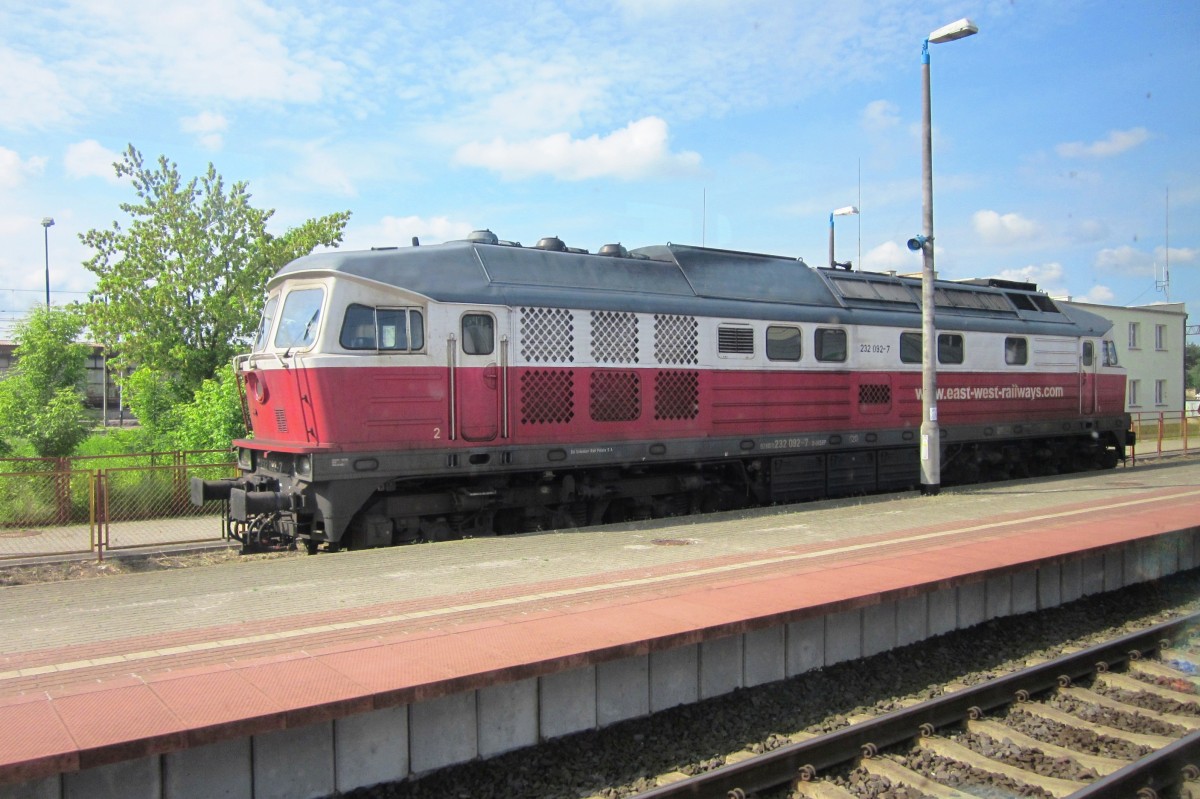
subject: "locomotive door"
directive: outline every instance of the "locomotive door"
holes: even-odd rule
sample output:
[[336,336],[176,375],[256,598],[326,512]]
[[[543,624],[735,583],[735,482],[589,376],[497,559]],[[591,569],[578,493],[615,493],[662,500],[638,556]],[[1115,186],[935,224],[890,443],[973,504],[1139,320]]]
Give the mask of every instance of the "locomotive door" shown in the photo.
[[1097,379],[1097,360],[1094,341],[1082,341],[1079,369],[1080,413],[1091,414],[1097,411],[1096,405]]
[[458,363],[453,384],[454,402],[461,437],[468,441],[490,441],[496,438],[498,431],[499,386],[500,378],[497,360],[496,321],[491,314],[472,312],[461,316]]

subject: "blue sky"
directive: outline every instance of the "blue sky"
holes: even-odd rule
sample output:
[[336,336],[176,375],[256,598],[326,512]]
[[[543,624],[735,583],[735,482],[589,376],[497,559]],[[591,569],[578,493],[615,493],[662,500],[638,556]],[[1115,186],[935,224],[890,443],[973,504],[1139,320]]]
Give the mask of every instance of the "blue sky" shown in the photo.
[[547,234],[592,250],[612,241],[635,247],[671,241],[802,257],[813,266],[827,263],[829,211],[857,204],[863,213],[837,219],[837,258],[871,270],[918,271],[921,261],[903,243],[920,230],[920,49],[929,31],[965,16],[979,25],[979,35],[932,47],[936,263],[943,279],[995,276],[1032,280],[1053,294],[1124,306],[1167,300],[1156,280],[1170,263],[1169,299],[1200,309],[1200,8],[1196,0],[931,2],[773,0],[635,0],[535,2],[308,2],[125,0],[44,3],[0,6],[0,332],[45,293],[43,215],[57,220],[48,233],[52,302],[82,300],[93,283],[79,233],[125,220],[118,204],[133,200],[131,187],[115,178],[111,163],[131,143],[150,161],[166,154],[190,177],[213,163],[226,181],[247,180],[257,206],[276,209],[275,231],[339,209],[353,212],[344,247],[355,248],[448,240],[480,227],[529,245]]

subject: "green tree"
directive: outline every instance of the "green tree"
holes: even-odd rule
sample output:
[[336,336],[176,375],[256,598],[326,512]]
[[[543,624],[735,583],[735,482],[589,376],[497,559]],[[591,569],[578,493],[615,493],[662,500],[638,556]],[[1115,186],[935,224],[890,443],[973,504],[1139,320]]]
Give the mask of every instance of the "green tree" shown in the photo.
[[83,316],[79,307],[55,308],[38,306],[14,328],[16,362],[0,384],[0,434],[5,438],[22,438],[28,441],[38,455],[44,457],[61,457],[71,454],[79,443],[88,436],[91,425],[85,406],[85,396],[82,386],[86,373],[87,345],[77,341],[83,326]]
[[211,163],[203,176],[185,181],[175,164],[162,155],[152,168],[131,144],[114,166],[118,177],[129,177],[138,201],[119,206],[130,219],[125,229],[116,221],[110,229],[93,229],[79,236],[96,254],[84,265],[98,277],[87,319],[91,332],[115,353],[114,367],[149,370],[167,389],[172,401],[186,402],[253,334],[267,281],[280,267],[320,246],[338,246],[350,214],[348,210],[309,220],[277,237],[265,230],[274,211],[253,208],[245,181],[227,187]]
[[224,449],[229,447],[232,440],[246,435],[240,392],[232,365],[227,363],[219,367],[213,378],[205,380],[195,394],[192,401],[178,408],[178,423],[175,429],[174,449],[187,450]]
[[1195,389],[1200,388],[1200,345],[1188,343],[1185,347],[1184,361],[1185,373],[1185,383],[1186,387]]

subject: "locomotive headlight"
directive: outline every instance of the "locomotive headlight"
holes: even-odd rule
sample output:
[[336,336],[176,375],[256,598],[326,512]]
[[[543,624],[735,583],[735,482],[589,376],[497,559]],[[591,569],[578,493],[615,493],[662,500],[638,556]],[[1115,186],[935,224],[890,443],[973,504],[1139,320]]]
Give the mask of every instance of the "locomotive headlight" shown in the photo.
[[239,448],[238,453],[237,462],[240,469],[244,471],[253,471],[255,466],[255,454],[253,450],[246,448]]
[[297,457],[295,462],[296,474],[302,476],[310,476],[312,464],[310,455],[301,455]]

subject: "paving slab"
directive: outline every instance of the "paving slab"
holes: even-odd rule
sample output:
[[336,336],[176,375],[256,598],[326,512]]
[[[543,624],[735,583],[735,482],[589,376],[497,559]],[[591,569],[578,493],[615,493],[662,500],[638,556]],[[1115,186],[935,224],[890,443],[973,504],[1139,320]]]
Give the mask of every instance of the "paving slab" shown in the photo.
[[[786,674],[861,655],[864,612],[872,644],[877,635],[906,642],[919,622],[904,601],[925,594],[928,633],[944,631],[947,609],[980,621],[988,615],[987,586],[1010,584],[1005,576],[1050,566],[1036,584],[1041,605],[1060,600],[1064,573],[1069,593],[1082,589],[1081,558],[1104,558],[1106,588],[1110,566],[1152,575],[1181,562],[1154,542],[1161,535],[1194,537],[1200,525],[1200,464],[1184,460],[1148,467],[945,491],[937,497],[898,495],[630,525],[119,576],[97,580],[0,588],[0,727],[25,729],[26,735],[0,737],[0,784],[141,759],[249,735],[266,743],[309,734],[329,750],[305,777],[307,787],[330,783],[336,719],[407,705],[410,728],[430,732],[459,721],[481,690],[538,679],[544,696],[574,679],[595,688],[600,664],[647,656],[650,710],[709,695],[778,672],[775,653],[761,661],[713,657],[770,627],[788,627]],[[559,713],[537,720],[542,738],[595,726],[594,710],[572,704],[577,686],[559,698]],[[442,766],[446,751],[421,751],[414,736],[413,771]],[[860,632],[853,647],[830,631],[844,622]],[[471,738],[460,755],[473,756],[484,742]],[[878,611],[887,604],[890,623],[880,626]],[[665,539],[690,541],[687,546],[660,546]]]

